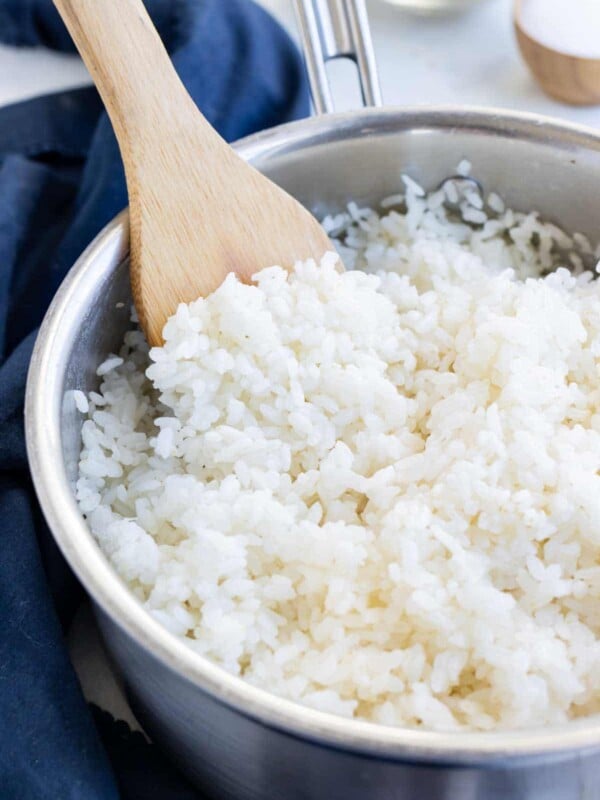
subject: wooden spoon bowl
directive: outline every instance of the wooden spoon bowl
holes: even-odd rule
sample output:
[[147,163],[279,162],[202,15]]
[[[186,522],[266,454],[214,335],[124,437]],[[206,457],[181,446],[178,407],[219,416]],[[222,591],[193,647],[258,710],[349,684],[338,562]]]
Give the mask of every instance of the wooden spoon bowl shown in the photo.
[[140,323],[151,346],[161,344],[163,326],[181,302],[189,302],[214,291],[231,271],[247,283],[261,268],[276,265],[291,269],[297,260],[319,259],[333,246],[317,220],[293,198],[242,160],[206,121],[183,86],[144,7],[142,0],[53,0],[99,90],[114,127],[125,167],[130,205],[132,292]]
[[517,41],[522,55],[531,72],[546,94],[553,98],[570,105],[587,106],[600,104],[600,59],[575,56],[550,48],[533,38],[522,26],[522,10],[524,0],[516,0],[514,10],[514,25]]

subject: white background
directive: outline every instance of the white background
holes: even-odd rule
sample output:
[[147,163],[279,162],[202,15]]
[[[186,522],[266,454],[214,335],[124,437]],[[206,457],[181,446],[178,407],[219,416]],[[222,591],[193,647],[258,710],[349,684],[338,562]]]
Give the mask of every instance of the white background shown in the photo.
[[[466,15],[452,18],[431,18],[415,17],[400,11],[382,0],[369,0],[371,24],[386,104],[471,104],[522,109],[562,117],[577,122],[600,126],[600,109],[577,109],[546,99],[530,77],[518,54],[512,30],[512,0],[480,0],[480,5]],[[62,87],[82,84],[88,80],[85,70],[77,58],[39,51],[22,50],[0,47],[0,105]],[[343,109],[358,105],[358,93],[351,64],[336,63],[331,66],[339,109]],[[259,0],[270,10],[295,34],[292,0]]]

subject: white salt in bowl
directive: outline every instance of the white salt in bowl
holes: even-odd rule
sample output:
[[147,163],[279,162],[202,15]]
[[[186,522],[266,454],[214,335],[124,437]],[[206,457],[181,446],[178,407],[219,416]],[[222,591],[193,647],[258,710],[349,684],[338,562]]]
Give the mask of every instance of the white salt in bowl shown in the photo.
[[514,13],[514,24],[517,41],[522,55],[533,76],[546,94],[562,102],[572,105],[590,106],[600,104],[600,4],[593,0],[579,0],[573,3],[568,0],[515,0]]

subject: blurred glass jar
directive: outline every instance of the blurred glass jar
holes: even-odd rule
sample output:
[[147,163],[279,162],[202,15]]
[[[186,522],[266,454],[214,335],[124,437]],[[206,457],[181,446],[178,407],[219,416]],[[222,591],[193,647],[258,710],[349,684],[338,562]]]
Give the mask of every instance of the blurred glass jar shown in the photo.
[[423,14],[450,13],[464,11],[485,1],[486,0],[386,0],[384,1],[403,9]]

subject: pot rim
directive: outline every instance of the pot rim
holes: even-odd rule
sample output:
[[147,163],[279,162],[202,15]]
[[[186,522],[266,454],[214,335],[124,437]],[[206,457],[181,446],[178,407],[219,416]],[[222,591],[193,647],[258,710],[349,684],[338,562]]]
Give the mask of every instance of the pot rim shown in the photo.
[[[28,458],[36,492],[46,519],[60,550],[94,602],[139,645],[180,676],[220,702],[266,726],[327,746],[393,760],[471,765],[567,757],[574,750],[600,748],[600,717],[571,722],[560,726],[514,731],[448,733],[416,729],[388,727],[318,711],[252,686],[198,654],[154,620],[124,584],[100,550],[77,507],[65,469],[61,448],[60,415],[63,398],[62,384],[70,346],[65,336],[80,324],[82,301],[101,277],[109,273],[111,264],[125,260],[128,244],[126,210],[106,226],[82,254],[61,285],[43,321],[31,359],[26,390],[25,419]],[[237,151],[248,160],[274,156],[299,147],[368,134],[414,129],[469,129],[484,135],[499,135],[567,149],[585,148],[600,151],[600,134],[592,129],[530,114],[467,107],[387,108],[333,114],[290,123],[247,137],[234,144]],[[103,271],[99,270],[97,262],[105,255]]]

